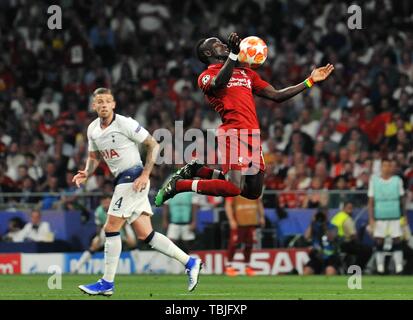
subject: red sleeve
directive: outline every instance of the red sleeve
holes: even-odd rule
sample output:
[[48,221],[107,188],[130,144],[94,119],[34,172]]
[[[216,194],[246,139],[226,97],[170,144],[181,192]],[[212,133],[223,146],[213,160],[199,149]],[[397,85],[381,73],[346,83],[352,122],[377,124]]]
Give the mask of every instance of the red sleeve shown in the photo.
[[252,88],[253,92],[258,92],[270,85],[270,84],[262,79],[261,78],[258,73],[251,69],[249,69],[249,70],[251,74],[252,84]]
[[202,72],[198,78],[198,85],[201,90],[205,93],[206,93],[209,91],[211,84],[212,80],[216,75],[217,73],[214,71],[208,69],[203,72]]

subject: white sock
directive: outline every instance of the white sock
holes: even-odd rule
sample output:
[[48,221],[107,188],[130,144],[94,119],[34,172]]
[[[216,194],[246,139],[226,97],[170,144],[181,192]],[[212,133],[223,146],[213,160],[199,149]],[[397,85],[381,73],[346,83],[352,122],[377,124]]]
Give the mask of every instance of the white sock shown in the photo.
[[399,273],[403,271],[403,252],[400,250],[398,250],[393,252],[393,257],[395,264],[396,273]]
[[76,266],[76,271],[80,271],[79,270],[84,264],[90,260],[92,256],[91,252],[87,250],[88,251],[84,251],[79,260]]
[[164,254],[177,260],[183,264],[184,266],[188,262],[190,257],[183,251],[178,247],[168,238],[162,234],[157,232],[155,232],[153,237],[149,243],[150,246],[154,249]]
[[122,249],[122,243],[120,235],[115,235],[117,236],[106,237],[105,244],[104,255],[105,265],[103,279],[109,282],[113,282],[116,272],[119,259]]
[[378,251],[377,250],[376,255],[377,271],[381,273],[385,272],[384,271],[384,264],[385,256],[383,251]]
[[192,191],[197,192],[197,188],[199,180],[193,180],[191,187]]

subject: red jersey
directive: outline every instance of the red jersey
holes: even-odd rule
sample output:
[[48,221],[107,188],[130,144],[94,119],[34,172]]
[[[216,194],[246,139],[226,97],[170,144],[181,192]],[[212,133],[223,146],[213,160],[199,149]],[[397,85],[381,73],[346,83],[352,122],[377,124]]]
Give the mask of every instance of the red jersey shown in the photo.
[[223,65],[222,62],[218,64],[211,64],[198,78],[198,85],[204,93],[208,102],[220,115],[223,123],[220,127],[222,129],[259,129],[259,123],[257,118],[255,102],[253,94],[258,92],[270,85],[266,81],[262,80],[256,72],[249,68],[237,67],[233,69],[233,73],[226,87],[218,90],[211,91],[210,88],[212,80],[219,72]]

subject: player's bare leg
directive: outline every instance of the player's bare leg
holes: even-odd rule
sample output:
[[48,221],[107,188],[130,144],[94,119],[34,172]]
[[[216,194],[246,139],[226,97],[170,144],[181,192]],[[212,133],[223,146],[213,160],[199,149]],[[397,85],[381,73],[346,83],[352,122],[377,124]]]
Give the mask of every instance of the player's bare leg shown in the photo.
[[168,238],[162,234],[154,231],[152,225],[150,216],[144,212],[131,224],[139,239],[150,245],[154,249],[170,257],[175,259],[184,265],[187,270],[189,278],[188,290],[193,291],[198,283],[198,279],[202,264],[201,260],[193,258],[188,255],[178,247]]
[[90,295],[102,295],[111,296],[114,291],[114,280],[119,259],[122,249],[122,239],[121,241],[120,231],[125,222],[125,219],[108,214],[104,229],[106,238],[105,242],[104,261],[105,259],[104,276],[96,283],[88,285],[80,285],[79,289]]

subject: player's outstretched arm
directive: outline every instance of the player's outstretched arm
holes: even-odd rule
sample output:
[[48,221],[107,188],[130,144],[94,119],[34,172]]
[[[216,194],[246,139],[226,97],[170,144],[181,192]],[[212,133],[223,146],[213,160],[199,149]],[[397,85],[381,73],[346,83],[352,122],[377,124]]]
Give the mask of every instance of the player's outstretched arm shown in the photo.
[[146,147],[146,159],[144,168],[141,175],[135,180],[133,186],[134,190],[139,192],[145,189],[149,181],[150,175],[156,161],[159,151],[159,145],[155,139],[151,135],[147,135],[149,136],[141,143]]
[[306,89],[311,87],[314,83],[319,82],[324,80],[331,74],[335,67],[331,64],[327,64],[326,66],[314,69],[311,74],[306,80],[299,84],[281,90],[277,90],[272,86],[270,85],[265,88],[256,94],[260,96],[278,102],[282,102],[287,100],[293,97]]
[[238,55],[240,51],[239,47],[241,40],[236,33],[230,33],[228,40],[228,46],[230,50],[230,54],[227,59],[223,66],[220,70],[218,74],[212,80],[210,88],[213,90],[225,87],[228,83],[232,75],[234,67],[235,67],[238,60]]
[[74,182],[79,189],[80,185],[84,183],[91,174],[95,171],[99,164],[101,158],[99,152],[95,151],[89,151],[88,156],[86,163],[86,168],[83,170],[79,170],[77,174],[73,177],[72,182]]

